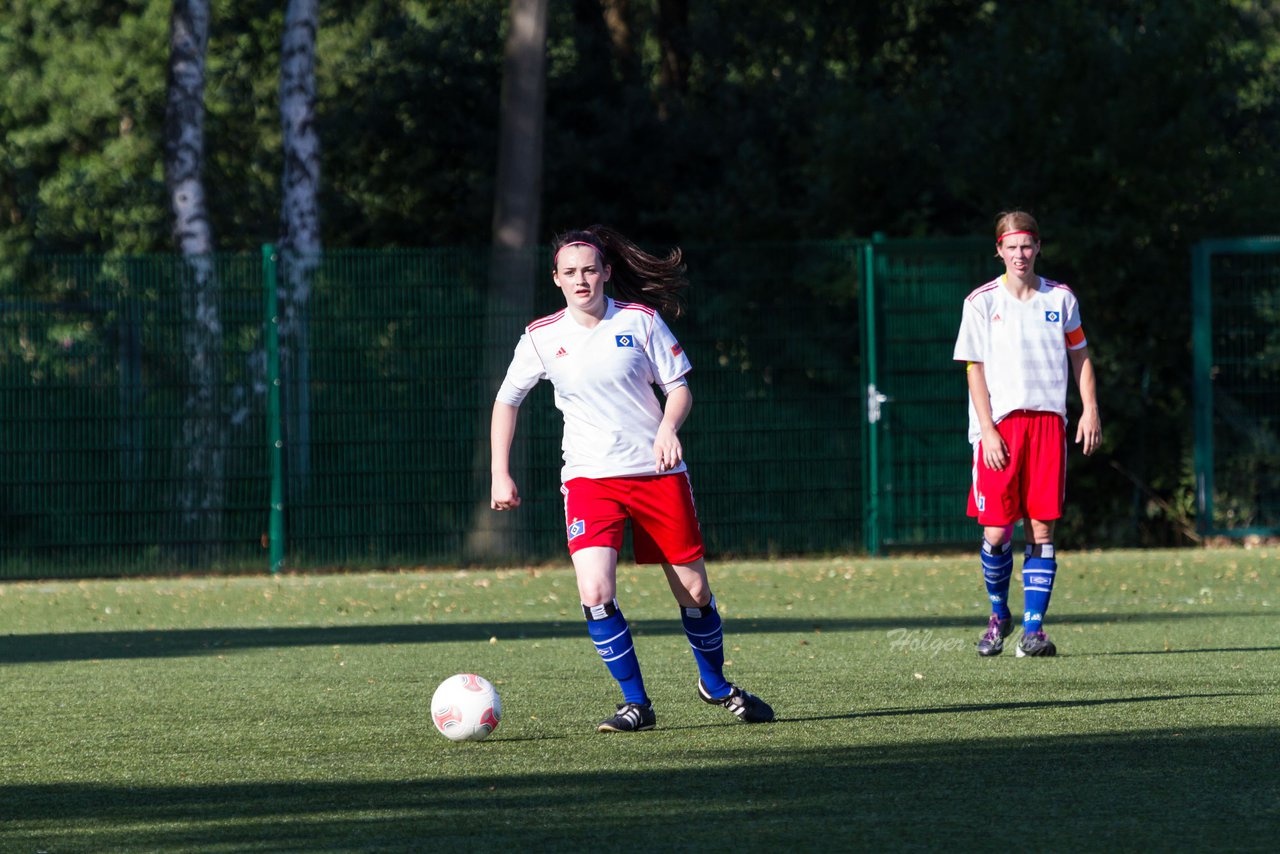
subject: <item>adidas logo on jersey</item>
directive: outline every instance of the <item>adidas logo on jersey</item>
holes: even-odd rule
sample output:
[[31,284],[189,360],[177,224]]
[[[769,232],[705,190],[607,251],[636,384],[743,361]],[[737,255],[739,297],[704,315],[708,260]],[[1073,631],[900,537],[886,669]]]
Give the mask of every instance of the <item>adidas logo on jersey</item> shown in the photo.
[[559,358],[567,355],[567,351],[561,346],[555,354],[555,358]]

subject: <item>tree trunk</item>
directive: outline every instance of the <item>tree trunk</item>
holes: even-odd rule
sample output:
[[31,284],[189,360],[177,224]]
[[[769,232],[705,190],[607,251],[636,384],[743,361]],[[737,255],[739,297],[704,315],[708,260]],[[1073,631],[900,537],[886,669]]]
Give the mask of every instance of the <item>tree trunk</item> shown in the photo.
[[[484,334],[486,383],[481,396],[481,424],[475,467],[479,497],[466,545],[469,557],[480,560],[497,560],[518,557],[520,544],[514,532],[522,511],[497,513],[489,509],[488,425],[494,397],[523,326],[532,319],[541,197],[548,0],[512,0],[501,96],[500,133],[488,301]],[[523,443],[518,439],[512,450],[512,472],[519,486],[525,473]]]
[[687,92],[691,62],[690,58],[691,48],[688,30],[689,10],[689,0],[658,0],[657,36],[660,50],[658,93],[658,106],[659,118],[664,121],[669,117],[672,107],[682,101]]
[[[616,73],[616,80],[625,86],[641,85],[642,67],[636,42],[637,38],[631,0],[579,0],[576,8],[579,21],[589,20],[591,14],[599,21],[600,37],[607,38],[611,50],[612,66]],[[592,26],[591,35],[596,35]]]
[[318,197],[320,177],[320,142],[315,127],[315,50],[318,27],[318,0],[289,0],[286,9],[281,61],[280,103],[283,136],[282,219],[279,245],[280,281],[278,285],[279,343],[285,470],[285,508],[302,497],[309,477],[310,449],[309,344],[308,305],[313,275],[321,260]]
[[191,564],[209,561],[219,553],[222,536],[222,516],[225,505],[224,466],[228,432],[221,412],[222,334],[218,302],[218,290],[213,261],[213,239],[206,208],[202,174],[204,155],[204,81],[210,17],[208,0],[173,0],[165,125],[165,180],[174,219],[174,239],[185,261],[181,279],[182,345],[187,380],[182,423],[176,450],[179,479],[177,502],[182,533],[181,555]]
[[623,68],[630,69],[638,63],[633,26],[630,0],[601,0],[603,14],[615,55]]

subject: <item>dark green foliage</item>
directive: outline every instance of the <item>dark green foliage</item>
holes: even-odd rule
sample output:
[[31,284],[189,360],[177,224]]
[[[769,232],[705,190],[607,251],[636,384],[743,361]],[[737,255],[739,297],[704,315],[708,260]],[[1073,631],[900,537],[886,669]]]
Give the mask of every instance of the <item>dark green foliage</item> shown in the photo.
[[325,245],[357,247],[471,245],[488,243],[492,208],[505,4],[489,2],[384,2],[327,5],[318,51],[320,136],[325,147],[323,215],[326,225]]
[[13,0],[0,19],[0,139],[0,269],[11,270],[25,251],[145,251],[168,237],[161,162],[168,10],[165,0],[100,3],[89,0]]

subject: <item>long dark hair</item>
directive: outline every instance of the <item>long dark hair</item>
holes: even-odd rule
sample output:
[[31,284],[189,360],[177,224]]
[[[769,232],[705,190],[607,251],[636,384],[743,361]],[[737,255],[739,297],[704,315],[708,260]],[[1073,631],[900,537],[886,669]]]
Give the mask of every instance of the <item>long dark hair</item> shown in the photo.
[[553,269],[560,250],[570,244],[581,243],[593,246],[600,255],[603,262],[612,268],[611,280],[615,293],[620,300],[646,304],[672,319],[682,317],[686,311],[684,290],[689,286],[682,252],[677,246],[664,258],[647,253],[630,240],[611,228],[601,225],[592,225],[585,229],[567,231],[556,236],[553,241]]

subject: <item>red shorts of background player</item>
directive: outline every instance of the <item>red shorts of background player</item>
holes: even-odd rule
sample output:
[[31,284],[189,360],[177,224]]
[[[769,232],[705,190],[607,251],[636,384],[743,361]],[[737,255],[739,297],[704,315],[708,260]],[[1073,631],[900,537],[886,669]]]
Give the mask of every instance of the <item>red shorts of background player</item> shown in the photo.
[[675,565],[687,565],[704,556],[704,547],[687,472],[660,475],[605,478],[574,478],[563,484],[560,491],[564,497],[568,546],[571,554],[582,548],[600,546],[621,550],[625,521],[631,518],[635,559],[638,564],[668,563]]
[[1049,522],[1061,518],[1065,489],[1066,441],[1064,419],[1056,413],[1018,410],[1005,417],[996,425],[1009,453],[1009,460],[1003,471],[994,471],[985,465],[980,440],[976,446],[973,465],[973,488],[969,494],[968,515],[977,517],[978,524],[989,527],[1003,527],[1025,518]]

